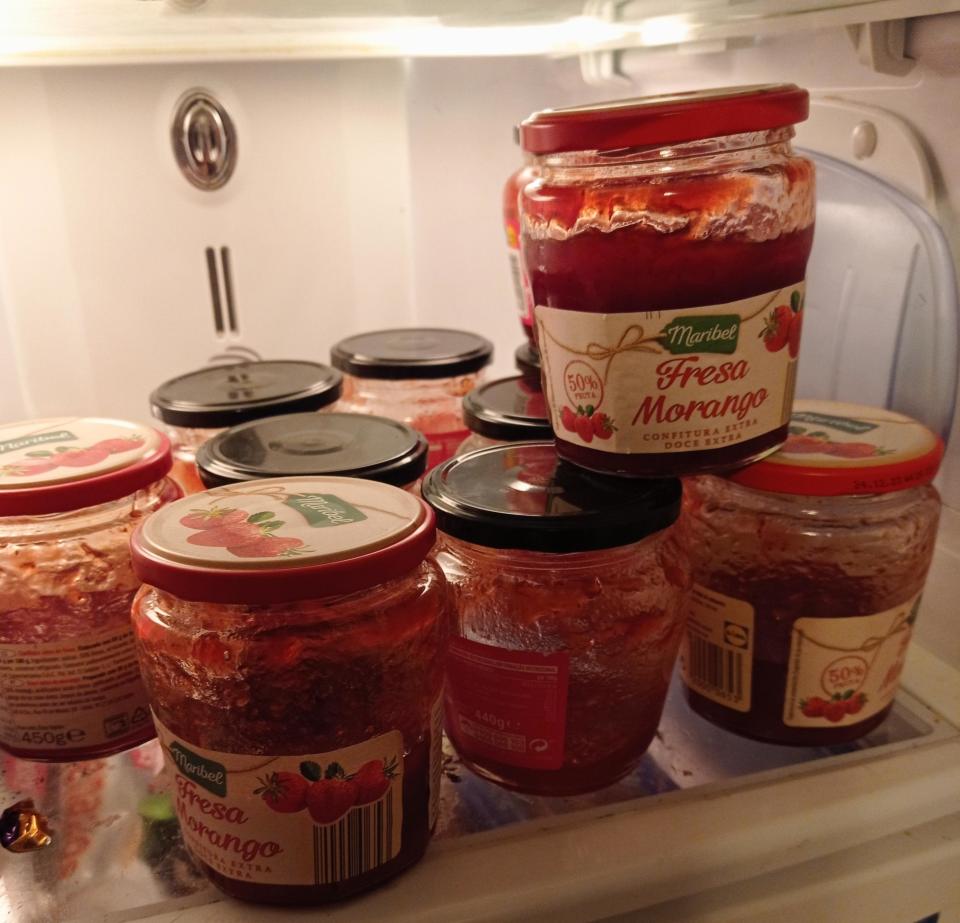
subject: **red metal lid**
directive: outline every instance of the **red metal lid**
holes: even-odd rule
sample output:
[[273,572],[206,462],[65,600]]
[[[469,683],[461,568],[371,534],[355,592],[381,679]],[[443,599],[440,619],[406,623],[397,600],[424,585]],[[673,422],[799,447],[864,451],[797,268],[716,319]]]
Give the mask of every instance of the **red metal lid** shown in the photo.
[[166,436],[149,427],[124,421],[96,418],[63,417],[20,422],[0,426],[0,516],[39,515],[65,512],[90,507],[122,498],[161,479],[170,470],[172,462],[170,443]]
[[223,486],[171,503],[144,520],[130,539],[134,571],[142,581],[183,599],[221,603],[264,604],[355,592],[407,574],[419,565],[433,547],[436,532],[434,514],[419,497],[390,485],[356,478],[316,476],[261,479]]
[[545,154],[569,151],[616,151],[621,149],[690,141],[745,132],[773,129],[804,121],[808,117],[809,99],[808,92],[792,84],[767,84],[713,89],[614,101],[590,105],[544,110],[534,113],[520,125],[523,150],[536,154]]
[[943,441],[925,426],[909,417],[892,411],[866,406],[824,401],[801,400],[795,403],[787,442],[771,456],[728,475],[729,479],[739,484],[764,491],[811,496],[848,496],[887,493],[928,484],[936,476],[944,451]]

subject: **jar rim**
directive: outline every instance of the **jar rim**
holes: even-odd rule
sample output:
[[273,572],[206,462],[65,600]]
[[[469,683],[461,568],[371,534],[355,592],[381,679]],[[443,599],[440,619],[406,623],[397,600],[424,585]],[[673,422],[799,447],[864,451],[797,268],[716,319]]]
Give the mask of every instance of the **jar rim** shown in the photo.
[[794,84],[763,84],[718,88],[611,101],[595,104],[543,110],[534,113],[521,123],[522,146],[525,151],[538,155],[571,151],[612,151],[641,146],[678,143],[746,132],[778,128],[804,121],[809,115],[809,93]]

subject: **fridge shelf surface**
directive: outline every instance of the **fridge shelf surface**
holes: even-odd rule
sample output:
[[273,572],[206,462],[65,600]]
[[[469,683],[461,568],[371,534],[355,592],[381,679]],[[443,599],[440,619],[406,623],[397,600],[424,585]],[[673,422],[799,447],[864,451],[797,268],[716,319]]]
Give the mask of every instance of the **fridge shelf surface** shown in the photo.
[[[51,766],[3,757],[2,808],[29,797],[49,819],[55,838],[52,846],[29,854],[4,854],[1,861],[0,920],[16,923],[68,923],[72,921],[133,920],[222,899],[195,868],[185,850],[167,798],[159,744],[155,741],[108,759]],[[742,739],[719,729],[690,712],[675,681],[657,737],[638,769],[619,783],[589,795],[567,798],[540,798],[510,793],[482,780],[461,766],[452,749],[445,746],[439,821],[433,851],[468,845],[471,837],[521,835],[544,823],[574,822],[584,814],[633,808],[639,800],[705,786],[712,789],[735,786],[765,777],[784,778],[849,761],[867,759],[959,735],[956,729],[913,697],[903,692],[886,722],[859,742],[827,748],[799,748],[770,745]]]

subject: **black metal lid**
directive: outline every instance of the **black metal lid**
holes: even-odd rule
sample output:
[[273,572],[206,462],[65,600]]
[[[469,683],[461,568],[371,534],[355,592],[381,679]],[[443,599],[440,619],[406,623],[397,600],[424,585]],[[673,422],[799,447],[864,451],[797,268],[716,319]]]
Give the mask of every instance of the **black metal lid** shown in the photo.
[[396,380],[445,378],[478,371],[492,360],[493,344],[481,336],[464,331],[433,328],[401,328],[371,332],[349,337],[336,344],[331,351],[331,362],[335,367],[358,377]]
[[463,398],[463,420],[470,430],[488,438],[506,441],[522,441],[552,439],[553,433],[548,419],[543,393],[531,387],[521,375],[489,382],[474,389]]
[[562,553],[594,550],[630,544],[669,526],[679,517],[682,492],[681,482],[675,478],[636,480],[597,474],[574,466],[559,459],[551,442],[526,442],[492,447],[452,459],[432,470],[422,486],[422,496],[436,513],[438,529],[454,537],[480,546]]
[[276,414],[317,410],[332,403],[339,398],[342,387],[342,374],[328,366],[308,361],[279,360],[248,362],[210,367],[176,377],[159,386],[150,396],[152,414],[169,425],[185,427],[217,429]]
[[259,478],[320,475],[358,477],[403,487],[420,477],[426,468],[428,444],[424,436],[403,423],[374,415],[342,413],[300,413],[276,416],[249,422],[222,432],[201,446],[196,461],[201,479],[207,488]]
[[516,367],[527,381],[539,388],[541,384],[541,362],[538,350],[529,342],[518,347],[514,354]]

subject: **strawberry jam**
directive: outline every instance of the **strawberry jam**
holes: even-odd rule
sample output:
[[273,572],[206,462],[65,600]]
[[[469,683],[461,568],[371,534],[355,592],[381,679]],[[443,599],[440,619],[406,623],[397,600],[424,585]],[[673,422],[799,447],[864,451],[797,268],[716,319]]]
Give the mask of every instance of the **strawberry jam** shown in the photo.
[[[658,476],[729,468],[760,457],[784,442],[792,401],[802,320],[804,275],[813,237],[813,165],[791,150],[792,123],[807,117],[806,91],[787,86],[743,88],[536,113],[522,125],[525,149],[536,154],[539,175],[521,194],[523,258],[535,305],[537,343],[542,357],[544,385],[560,455],[584,467],[623,475]],[[610,424],[604,439],[590,433],[589,419],[600,412]]]
[[527,442],[482,449],[438,467],[424,482],[423,496],[435,509],[443,536],[438,557],[452,589],[456,621],[447,659],[445,694],[446,731],[464,762],[482,776],[509,789],[543,795],[564,795],[600,789],[633,770],[655,735],[681,636],[690,569],[672,524],[679,513],[680,485],[676,479],[649,480],[640,488],[622,479],[593,475],[559,460],[551,444]]
[[923,425],[892,411],[829,402],[797,401],[787,442],[779,452],[726,478],[703,476],[687,480],[687,520],[695,580],[680,663],[692,709],[718,725],[746,736],[779,743],[818,746],[852,741],[880,725],[891,709],[908,648],[936,538],[940,500],[931,483],[942,454],[942,442]]
[[441,743],[440,701],[446,629],[445,577],[429,555],[435,536],[433,515],[418,498],[396,487],[355,478],[295,477],[242,482],[194,495],[144,524],[133,539],[134,565],[147,583],[134,602],[133,619],[142,671],[172,780],[174,805],[187,848],[219,889],[245,901],[293,904],[322,903],[368,890],[418,861],[426,848],[436,819]]

